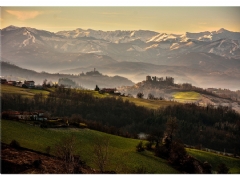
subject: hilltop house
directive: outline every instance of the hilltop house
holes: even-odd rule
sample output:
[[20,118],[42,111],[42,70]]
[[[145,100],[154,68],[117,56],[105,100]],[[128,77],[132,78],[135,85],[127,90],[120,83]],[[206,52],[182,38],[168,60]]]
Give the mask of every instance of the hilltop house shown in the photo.
[[7,80],[2,78],[1,79],[1,84],[7,84]]
[[24,82],[18,81],[17,81],[15,86],[22,87],[23,83]]
[[35,82],[33,81],[24,81],[24,84],[29,88],[34,88],[35,86]]
[[16,83],[18,82],[14,81],[9,81],[7,82],[9,86],[10,85],[16,86]]

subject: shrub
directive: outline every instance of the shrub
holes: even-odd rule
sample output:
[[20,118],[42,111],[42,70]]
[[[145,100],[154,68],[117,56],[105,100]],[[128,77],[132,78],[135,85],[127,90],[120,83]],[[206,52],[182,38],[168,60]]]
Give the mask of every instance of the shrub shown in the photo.
[[147,150],[152,150],[152,147],[153,143],[151,142],[147,142],[145,145]]
[[137,152],[141,152],[144,151],[143,142],[141,140],[137,146],[136,145],[136,150]]
[[21,147],[19,143],[20,142],[15,141],[17,140],[12,140],[10,144],[10,146],[16,149],[20,149]]
[[187,154],[186,150],[185,149],[183,144],[179,142],[173,142],[171,145],[171,147],[169,155],[169,162],[174,165],[180,165],[182,161],[183,161]]
[[160,157],[166,159],[169,157],[169,151],[165,145],[161,145],[157,147],[156,146],[155,152],[155,156]]
[[212,173],[211,169],[212,171],[212,168],[211,164],[209,164],[206,160],[203,164],[203,173],[208,174]]
[[225,174],[229,173],[229,169],[224,163],[220,163],[217,168],[217,173],[220,174]]
[[93,150],[93,158],[95,163],[103,174],[106,170],[107,165],[109,160],[109,139],[108,137],[104,137],[100,139],[99,138],[95,138],[95,141],[93,147],[94,145]]
[[33,165],[35,168],[39,168],[40,167],[42,163],[41,159],[37,159],[39,160],[35,160],[33,163]]
[[184,157],[179,166],[180,166],[180,170],[181,170],[187,173],[195,173],[195,171],[194,158],[188,155]]

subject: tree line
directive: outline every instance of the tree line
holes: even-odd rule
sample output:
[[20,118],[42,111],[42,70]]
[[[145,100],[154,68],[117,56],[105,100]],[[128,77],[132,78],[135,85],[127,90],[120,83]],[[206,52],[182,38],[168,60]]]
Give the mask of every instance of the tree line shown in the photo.
[[2,93],[1,99],[2,103],[2,111],[10,110],[27,111],[32,112],[36,110],[44,110],[50,112],[52,117],[58,117],[67,118],[70,123],[78,123],[83,122],[87,124],[89,128],[117,135],[136,138],[138,133],[142,132],[149,134],[155,131],[162,131],[166,130],[166,124],[169,117],[177,118],[178,126],[178,131],[175,133],[174,138],[182,140],[186,144],[202,147],[206,147],[211,149],[228,152],[240,155],[240,115],[230,108],[224,107],[213,108],[212,106],[202,107],[192,104],[184,104],[169,106],[155,110],[148,109],[144,107],[138,106],[127,100],[123,101],[122,97],[109,97],[101,98],[93,96],[91,93],[81,90],[59,87],[49,93],[47,97],[41,94],[35,94],[33,98],[29,98],[16,94],[8,94]]

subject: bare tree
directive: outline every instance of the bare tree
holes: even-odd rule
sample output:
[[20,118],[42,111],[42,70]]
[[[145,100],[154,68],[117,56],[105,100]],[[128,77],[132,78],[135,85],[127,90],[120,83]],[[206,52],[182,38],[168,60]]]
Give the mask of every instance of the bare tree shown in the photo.
[[150,93],[148,95],[148,99],[152,100],[155,99],[154,95]]
[[107,170],[105,170],[108,162],[109,154],[109,138],[107,137],[103,137],[105,138],[96,138],[94,142],[93,151],[93,160],[96,165],[100,170],[102,173]]
[[55,146],[55,155],[61,159],[62,159],[64,163],[64,167],[65,167],[67,173],[72,173],[75,165],[74,162],[74,156],[76,153],[77,146],[76,141],[76,139],[74,135],[69,135],[71,136],[63,137]]
[[167,127],[166,130],[167,133],[170,138],[170,141],[172,141],[173,136],[177,130],[178,128],[177,118],[175,117],[169,117],[166,124]]
[[138,98],[142,99],[144,95],[142,92],[138,92],[140,93],[137,93],[137,98]]

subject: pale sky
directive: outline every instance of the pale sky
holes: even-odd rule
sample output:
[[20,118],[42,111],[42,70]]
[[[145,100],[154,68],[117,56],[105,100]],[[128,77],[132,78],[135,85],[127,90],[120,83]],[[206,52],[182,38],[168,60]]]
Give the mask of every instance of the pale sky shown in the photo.
[[106,7],[108,6],[68,7],[64,6],[60,7],[37,6],[29,7],[25,6],[21,7],[6,6],[1,8],[1,29],[11,25],[22,27],[30,27],[55,32],[65,30],[75,30],[76,28],[100,30],[106,31],[123,30],[150,30],[162,33],[164,32],[169,33],[177,33],[209,31],[219,30],[221,27],[231,31],[236,31],[240,32],[240,7],[224,7],[226,6],[218,7],[192,7],[181,7],[179,6],[175,7],[145,6],[141,7],[117,6]]

